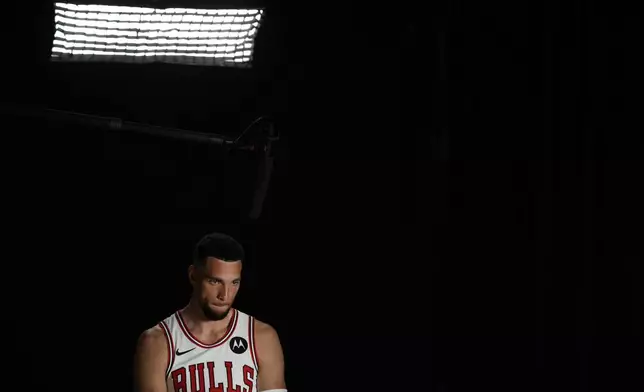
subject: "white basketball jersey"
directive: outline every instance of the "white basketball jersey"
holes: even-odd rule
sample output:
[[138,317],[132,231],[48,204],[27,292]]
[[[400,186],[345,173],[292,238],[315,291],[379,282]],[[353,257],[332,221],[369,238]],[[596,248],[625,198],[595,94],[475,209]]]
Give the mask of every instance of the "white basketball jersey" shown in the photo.
[[254,318],[235,309],[231,309],[232,317],[227,331],[220,340],[212,344],[206,344],[198,340],[188,329],[179,311],[159,323],[166,335],[169,351],[168,366],[166,374],[167,392],[256,392],[258,368],[256,358],[254,339]]

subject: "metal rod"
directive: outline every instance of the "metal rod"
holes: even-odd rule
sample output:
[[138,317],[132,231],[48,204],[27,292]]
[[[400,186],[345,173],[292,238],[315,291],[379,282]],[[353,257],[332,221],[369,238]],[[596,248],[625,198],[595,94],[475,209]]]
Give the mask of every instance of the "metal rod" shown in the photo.
[[233,139],[222,135],[192,131],[183,129],[164,127],[128,121],[124,121],[120,118],[99,116],[73,112],[50,109],[38,109],[23,107],[13,107],[8,110],[14,114],[32,117],[43,117],[49,120],[60,121],[68,120],[74,122],[117,131],[129,131],[181,140],[220,145],[233,145]]

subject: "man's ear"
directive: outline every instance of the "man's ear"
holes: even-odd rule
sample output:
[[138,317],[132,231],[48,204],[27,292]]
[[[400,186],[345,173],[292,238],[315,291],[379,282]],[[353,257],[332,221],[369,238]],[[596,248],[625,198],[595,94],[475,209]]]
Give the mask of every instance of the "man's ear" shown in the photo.
[[188,277],[191,284],[195,284],[197,280],[196,274],[196,270],[194,265],[192,263],[188,268]]

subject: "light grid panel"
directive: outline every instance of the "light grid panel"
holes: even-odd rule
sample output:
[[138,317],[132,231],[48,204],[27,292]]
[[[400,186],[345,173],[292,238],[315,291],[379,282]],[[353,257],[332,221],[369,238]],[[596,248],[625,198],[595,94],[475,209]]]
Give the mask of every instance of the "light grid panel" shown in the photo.
[[255,40],[263,12],[259,9],[190,9],[176,8],[162,9],[97,5],[80,5],[65,3],[55,3],[55,31],[51,59],[58,61],[95,61],[141,63],[157,62],[217,66],[249,66],[252,60]]

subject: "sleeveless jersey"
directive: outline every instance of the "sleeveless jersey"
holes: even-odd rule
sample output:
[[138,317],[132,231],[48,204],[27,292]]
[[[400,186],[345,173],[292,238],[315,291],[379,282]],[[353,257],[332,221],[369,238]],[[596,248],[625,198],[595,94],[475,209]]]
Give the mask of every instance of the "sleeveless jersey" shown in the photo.
[[198,340],[188,329],[180,313],[176,312],[159,323],[165,334],[169,350],[166,383],[168,392],[256,392],[258,369],[255,350],[254,337],[254,318],[233,308],[231,322],[223,337],[213,344],[206,344]]

